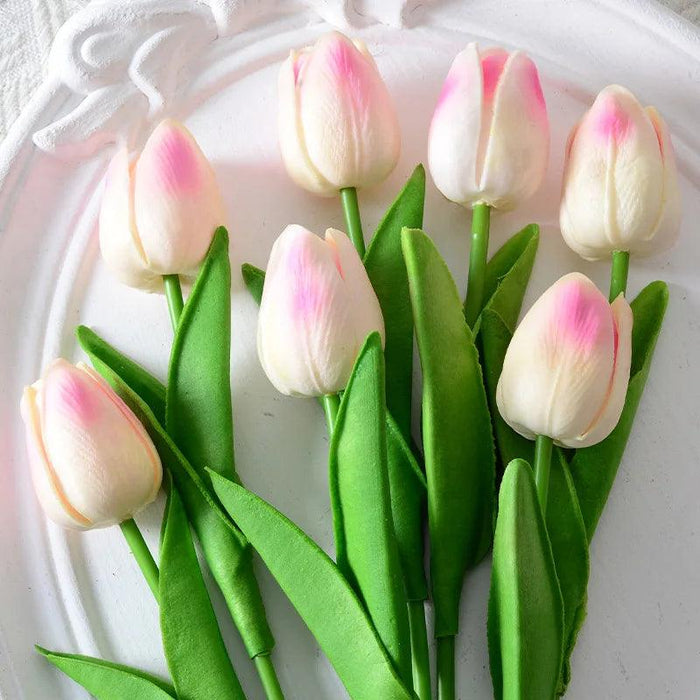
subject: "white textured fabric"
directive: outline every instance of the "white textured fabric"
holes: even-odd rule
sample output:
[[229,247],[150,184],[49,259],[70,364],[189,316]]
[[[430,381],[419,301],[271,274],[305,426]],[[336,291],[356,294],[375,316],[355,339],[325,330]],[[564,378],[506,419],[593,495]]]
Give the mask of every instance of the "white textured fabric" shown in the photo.
[[[0,140],[5,136],[9,127],[27,102],[43,77],[48,52],[57,30],[72,14],[88,4],[90,0],[0,0]],[[700,24],[700,0],[661,0],[664,4],[691,21]]]
[[0,139],[4,137],[9,127],[27,102],[42,80],[49,49],[57,30],[72,14],[88,4],[89,0],[0,0]]

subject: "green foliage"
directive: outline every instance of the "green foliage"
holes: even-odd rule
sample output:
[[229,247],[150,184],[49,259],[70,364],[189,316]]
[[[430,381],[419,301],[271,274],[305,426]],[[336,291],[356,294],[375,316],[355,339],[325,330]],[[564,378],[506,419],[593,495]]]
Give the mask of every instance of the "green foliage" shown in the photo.
[[228,232],[221,226],[216,232],[210,248],[180,317],[171,351],[167,389],[166,428],[182,452],[195,469],[202,475],[206,466],[229,478],[235,478],[233,439],[233,424],[230,380],[231,312],[230,296],[231,276],[228,254]]
[[550,544],[537,495],[532,470],[526,461],[515,459],[506,468],[500,488],[499,511],[494,539],[491,585],[488,620],[488,637],[491,672],[496,700],[551,700],[556,695],[562,658],[564,613],[561,594]]
[[478,563],[490,546],[493,531],[495,460],[489,413],[477,352],[471,332],[464,319],[461,301],[447,267],[429,237],[421,231],[403,229],[402,244],[408,274],[414,320],[423,375],[423,437],[428,493],[428,518],[431,553],[431,576],[436,636],[449,636],[457,633],[462,583],[466,570]]
[[411,434],[411,406],[413,367],[413,321],[407,274],[401,247],[401,232],[403,228],[422,228],[425,191],[425,171],[422,165],[418,165],[378,226],[364,258],[365,267],[381,307],[385,323],[386,393],[387,407],[400,429],[406,441],[410,444]]
[[178,697],[190,700],[209,700],[216,697],[243,700],[245,696],[229,658],[200,569],[186,516],[176,488],[171,488],[164,516],[160,557],[159,593],[161,630],[165,654]]
[[212,472],[211,478],[214,488],[223,506],[244,532],[316,639],[354,700],[409,700],[414,696],[402,683],[361,602],[339,569],[325,553],[293,523],[267,503],[241,486]]
[[124,698],[132,698],[142,700],[171,700],[176,697],[175,691],[169,684],[154,676],[133,668],[87,656],[54,652],[36,645],[36,650],[52,664],[84,688],[98,700],[124,700]]
[[392,516],[389,474],[387,465],[386,418],[384,384],[384,362],[380,335],[374,332],[368,338],[358,356],[341,403],[332,437],[329,459],[329,478],[334,525],[337,565],[364,604],[376,630],[404,683],[411,684],[411,654],[407,612],[407,603]]

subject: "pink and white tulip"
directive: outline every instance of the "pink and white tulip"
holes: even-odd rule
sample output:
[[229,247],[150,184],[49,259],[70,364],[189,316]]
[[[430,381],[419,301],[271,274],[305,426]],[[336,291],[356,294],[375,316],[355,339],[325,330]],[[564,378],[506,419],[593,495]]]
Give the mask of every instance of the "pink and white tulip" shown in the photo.
[[384,323],[379,303],[358,253],[346,235],[334,229],[328,229],[323,239],[299,225],[289,225],[272,246],[260,308],[257,340],[259,357],[263,368],[273,385],[283,394],[308,397],[337,393],[346,386],[359,350],[368,335],[377,330],[384,339]]
[[607,437],[617,424],[623,408],[629,380],[631,353],[632,310],[622,294],[611,304],[590,280],[580,273],[572,273],[563,277],[545,292],[527,313],[516,330],[507,351],[497,389],[497,404],[502,417],[516,431],[531,440],[538,435],[550,436],[559,445],[577,448],[593,445]]
[[21,412],[25,424],[31,474],[37,497],[47,516],[60,525],[75,529],[87,529],[105,527],[126,520],[155,499],[161,485],[162,469],[158,454],[145,429],[132,412],[99,375],[82,363],[75,366],[62,359],[57,359],[49,367],[40,380],[25,389],[21,403]]
[[130,162],[126,147],[122,147],[113,158],[107,172],[99,220],[100,245],[103,257],[108,266],[124,284],[152,291],[162,290],[162,275],[177,274],[187,277],[194,276],[208,249],[216,227],[224,223],[224,210],[213,170],[191,134],[183,125],[166,119],[157,126],[134,162]]
[[510,53],[498,47],[482,51],[472,42],[455,59],[444,83],[430,126],[428,158],[430,171],[437,187],[447,199],[467,207],[477,204],[486,204],[501,210],[512,209],[532,195],[541,184],[547,167],[549,147],[549,126],[546,108],[537,68],[531,59],[521,51]]
[[282,66],[279,77],[279,140],[284,163],[291,178],[300,186],[314,193],[326,196],[336,194],[342,188],[371,186],[384,180],[397,164],[400,148],[400,135],[397,117],[390,96],[373,59],[363,42],[350,39],[338,32],[332,32],[321,37],[314,46],[292,52]]
[[589,260],[608,258],[613,251],[628,251],[636,255],[646,255],[665,251],[676,242],[680,224],[680,199],[674,153],[667,127],[654,107],[642,107],[633,94],[621,86],[611,85],[600,92],[593,105],[571,132],[568,144],[560,216],[561,231],[565,241],[578,254]]

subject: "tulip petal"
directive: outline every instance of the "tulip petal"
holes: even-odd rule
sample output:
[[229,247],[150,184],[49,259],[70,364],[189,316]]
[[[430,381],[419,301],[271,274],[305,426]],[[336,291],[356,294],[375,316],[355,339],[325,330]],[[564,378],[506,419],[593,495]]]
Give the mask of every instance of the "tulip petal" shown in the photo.
[[633,241],[630,247],[630,252],[639,256],[657,254],[669,250],[676,242],[680,233],[681,211],[680,192],[678,184],[677,168],[674,151],[667,125],[655,108],[647,107],[646,112],[657,134],[664,170],[664,175],[661,214],[654,228],[646,239]]
[[477,45],[471,42],[454,60],[442,88],[430,127],[428,151],[429,168],[436,186],[447,199],[468,207],[479,198],[478,168],[478,147],[482,125],[482,70]]
[[158,125],[149,138],[135,166],[134,179],[134,208],[136,225],[150,269],[157,274],[194,274],[206,253],[216,227],[225,223],[224,210],[214,172],[192,135],[184,126],[172,120],[165,120]]
[[[547,165],[549,149],[549,127],[546,107],[537,69],[532,60],[519,50],[510,55],[500,75],[493,98],[491,119],[481,128],[488,139],[484,155],[480,183],[482,201],[502,210],[513,208],[520,202],[530,197],[537,189],[543,180]],[[484,57],[484,102],[488,104],[487,62],[492,57]]]
[[40,380],[33,385],[25,388],[21,403],[21,410],[26,432],[26,440],[31,474],[35,492],[42,507],[47,516],[59,525],[75,529],[88,529],[92,524],[90,520],[71,506],[62,490],[61,485],[46,452],[41,433],[41,422],[37,400],[37,394],[41,389],[42,382]]
[[628,250],[636,240],[645,239],[652,235],[662,210],[664,169],[656,133],[651,120],[634,96],[623,87],[612,85],[601,91],[591,108],[578,125],[576,135],[572,141],[565,172],[560,221],[563,236],[568,245],[586,259],[600,259],[606,257],[614,250]]
[[480,53],[476,44],[470,44],[455,59],[443,87],[431,124],[429,140],[429,161],[431,173],[438,188],[449,199],[466,206],[484,202],[500,209],[510,209],[535,192],[543,179],[548,159],[549,129],[545,103],[536,67],[526,55],[520,52],[510,54],[502,48],[492,48]]
[[351,309],[353,313],[353,323],[358,344],[358,350],[364,343],[368,335],[375,331],[380,333],[383,348],[385,341],[385,328],[381,308],[363,263],[348,236],[335,229],[327,229],[325,236],[326,243],[335,247],[345,288],[344,293],[352,300]]
[[160,286],[160,278],[148,269],[148,262],[135,224],[133,208],[132,172],[126,147],[122,146],[111,161],[106,174],[99,219],[99,237],[102,256],[109,268],[121,282],[128,285],[153,291]]
[[[84,366],[76,367],[61,359],[54,362],[44,376],[37,404],[42,441],[57,482],[56,490],[62,500],[86,519],[81,526],[102,527],[117,523],[131,516],[155,498],[161,483],[162,471],[159,458],[143,427],[110,388],[91,370]],[[72,525],[60,519],[61,524]]]
[[633,322],[633,314],[629,304],[622,294],[611,304],[611,309],[615,326],[615,349],[614,366],[610,381],[607,398],[594,422],[587,432],[573,440],[562,442],[565,446],[579,448],[596,444],[606,438],[616,426],[620,418],[625,402],[629,380],[631,363],[631,337]]
[[346,236],[339,232],[329,232],[326,241],[300,226],[288,226],[273,246],[267,271],[258,324],[258,352],[262,366],[275,387],[284,394],[300,396],[314,396],[335,393],[345,387],[358,352],[368,333],[374,330],[384,331],[379,306],[359,257]]
[[607,399],[614,362],[615,330],[610,304],[590,280],[579,273],[572,273],[563,277],[545,292],[525,316],[518,327],[508,348],[497,390],[497,403],[502,416],[513,429],[530,439],[539,434],[550,436],[561,445],[589,429]]
[[311,161],[308,154],[300,115],[298,86],[303,78],[304,69],[313,48],[308,47],[298,51],[292,51],[281,67],[278,82],[278,127],[280,150],[287,170],[292,180],[302,187],[317,194],[329,196],[337,193],[336,187],[320,174]]
[[322,178],[333,184],[334,188],[370,186],[384,179],[394,168],[398,159],[400,145],[398,121],[390,96],[373,60],[355,46],[348,38],[337,32],[332,32],[321,37],[305,62],[300,82],[297,86],[297,107],[309,159]]

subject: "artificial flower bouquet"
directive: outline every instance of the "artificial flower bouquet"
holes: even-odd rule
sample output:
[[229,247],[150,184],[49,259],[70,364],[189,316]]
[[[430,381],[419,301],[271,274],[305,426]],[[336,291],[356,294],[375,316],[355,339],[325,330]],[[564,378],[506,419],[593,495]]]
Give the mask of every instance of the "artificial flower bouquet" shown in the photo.
[[[100,250],[109,268],[125,284],[165,294],[175,334],[165,384],[82,325],[76,335],[93,367],[57,359],[22,397],[32,479],[46,516],[65,527],[84,529],[119,525],[159,605],[163,646],[170,674],[168,681],[107,661],[37,648],[48,660],[98,698],[217,700],[246,697],[223,641],[195,550],[195,537],[270,700],[294,696],[294,688],[281,688],[273,663],[274,640],[252,565],[256,551],[319,643],[352,698],[359,700],[453,700],[460,599],[469,572],[492,550],[491,586],[484,642],[488,646],[495,699],[544,700],[564,695],[571,673],[571,654],[585,616],[590,544],[631,432],[667,303],[667,285],[653,281],[628,304],[626,292],[629,259],[668,249],[679,231],[680,209],[672,144],[663,119],[619,85],[605,88],[570,134],[559,221],[565,243],[586,259],[612,263],[608,297],[578,271],[563,275],[518,319],[538,247],[538,225],[528,224],[489,257],[489,224],[492,213],[515,208],[538,189],[547,168],[550,135],[546,106],[536,66],[525,53],[469,46],[455,58],[435,108],[427,153],[432,180],[446,198],[473,212],[466,299],[462,298],[435,244],[422,229],[426,174],[419,164],[365,247],[357,190],[383,181],[397,164],[401,137],[390,95],[366,46],[334,31],[288,57],[279,75],[279,139],[283,161],[293,181],[316,195],[340,197],[347,228],[318,234],[291,223],[274,243],[266,271],[245,264],[240,273],[260,308],[257,335],[259,363],[281,394],[318,401],[329,431],[328,476],[335,548],[333,559],[279,511],[245,487],[235,465],[230,378],[231,321],[229,240],[215,174],[189,131],[171,119],[158,124],[137,156],[119,149],[107,171],[99,223]],[[145,543],[132,516],[154,500],[162,484],[168,495],[157,558]],[[414,337],[422,372],[420,436],[412,431]],[[425,609],[431,610],[437,655],[431,675]]]

